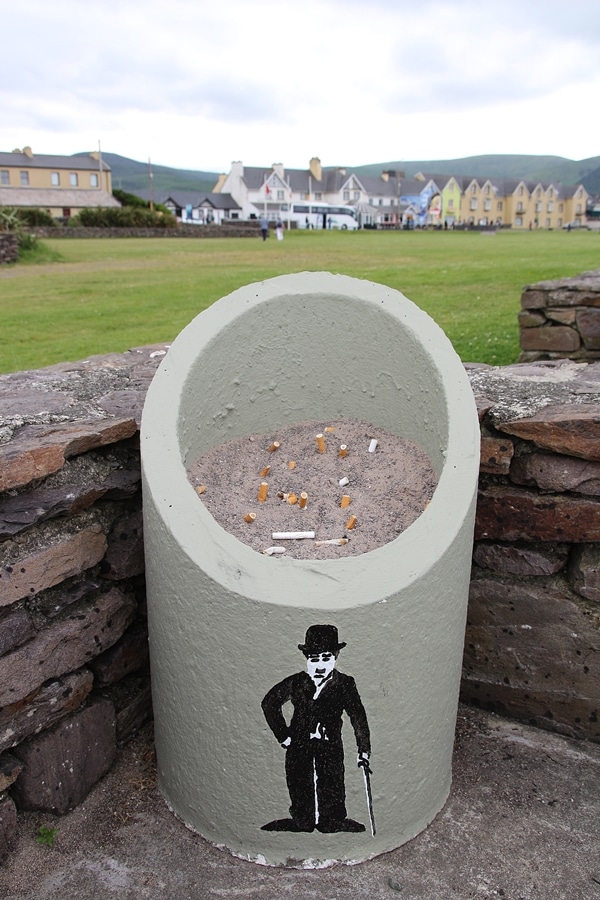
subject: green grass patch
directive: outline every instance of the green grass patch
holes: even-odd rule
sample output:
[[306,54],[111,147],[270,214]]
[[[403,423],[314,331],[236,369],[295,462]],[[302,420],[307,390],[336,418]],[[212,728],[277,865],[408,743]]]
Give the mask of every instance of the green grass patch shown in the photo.
[[287,233],[283,242],[253,238],[194,239],[168,238],[144,239],[47,239],[42,243],[61,261],[32,264],[19,263],[0,270],[0,372],[16,371],[157,342],[171,341],[196,315],[219,298],[243,285],[282,274],[304,271],[330,271],[375,281],[398,289],[428,313],[444,330],[463,360],[503,365],[516,361],[518,354],[518,316],[522,286],[539,280],[567,276],[599,267],[600,235],[590,232],[500,232],[494,236],[457,232],[300,232]]

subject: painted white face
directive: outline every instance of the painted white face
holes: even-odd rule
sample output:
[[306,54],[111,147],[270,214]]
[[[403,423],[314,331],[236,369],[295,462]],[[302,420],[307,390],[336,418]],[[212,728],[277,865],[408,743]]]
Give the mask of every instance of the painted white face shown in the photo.
[[335,666],[336,660],[335,654],[331,652],[325,652],[318,654],[311,654],[307,659],[307,671],[310,677],[317,683],[322,681],[329,676]]

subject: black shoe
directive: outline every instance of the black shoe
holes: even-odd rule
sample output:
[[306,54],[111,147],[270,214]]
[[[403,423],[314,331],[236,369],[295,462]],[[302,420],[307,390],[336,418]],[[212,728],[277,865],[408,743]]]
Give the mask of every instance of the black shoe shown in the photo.
[[290,818],[291,819],[286,819],[274,820],[261,827],[261,830],[270,831],[305,832],[312,832],[314,829],[314,824],[305,823],[300,823]]
[[346,832],[365,832],[365,826],[357,821],[349,819],[339,821],[326,820],[318,822],[317,829],[323,833]]

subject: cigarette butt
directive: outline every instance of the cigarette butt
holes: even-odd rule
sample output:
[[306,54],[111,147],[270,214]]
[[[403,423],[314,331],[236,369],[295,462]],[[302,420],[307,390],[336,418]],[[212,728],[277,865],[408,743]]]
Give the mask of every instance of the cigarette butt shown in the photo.
[[260,486],[258,493],[258,500],[264,503],[267,497],[268,489],[268,483],[263,481]]
[[297,496],[293,493],[289,493],[287,497],[287,503],[291,505],[295,505],[298,501],[298,500]]
[[297,464],[296,463],[294,460],[290,460],[288,463],[288,469],[291,470],[295,469]]
[[316,439],[317,447],[320,454],[326,452],[326,445],[322,434],[316,434]]
[[267,465],[259,473],[261,477],[266,477],[270,472],[271,466]]
[[325,433],[334,433],[335,431],[335,427],[333,426],[328,426],[324,428]]
[[341,499],[340,506],[342,508],[344,508],[350,505],[351,499],[349,495],[343,495]]
[[347,477],[343,477],[343,478],[339,480],[338,484],[340,485],[338,486],[344,486],[348,484],[349,482],[349,478]]
[[375,439],[371,439],[368,450],[369,453],[375,452],[376,449],[378,445],[378,441]]
[[343,458],[346,457],[347,453],[347,447],[345,444],[341,444],[339,450],[339,456]]
[[308,494],[305,492],[301,492],[299,502],[299,507],[303,509],[305,508],[307,504]]
[[306,531],[304,532],[276,532],[272,533],[272,540],[288,540],[311,539],[315,538],[315,531]]
[[280,442],[274,441],[268,448],[268,452],[273,452],[277,450],[280,446]]
[[316,547],[328,545],[344,545],[348,543],[348,538],[337,538],[335,539],[331,539],[315,541],[315,545]]
[[254,522],[256,518],[256,514],[252,512],[248,512],[243,518],[248,523],[252,523]]
[[269,556],[281,554],[285,553],[285,548],[281,547],[269,547],[262,551],[264,555],[268,555]]
[[280,500],[287,501],[288,499],[289,493],[279,492],[278,491],[277,496]]
[[352,515],[346,524],[346,528],[347,530],[351,530],[355,528],[357,521],[357,517],[354,515]]
[[203,494],[207,490],[206,485],[202,484],[197,487],[196,488],[196,493],[199,495]]

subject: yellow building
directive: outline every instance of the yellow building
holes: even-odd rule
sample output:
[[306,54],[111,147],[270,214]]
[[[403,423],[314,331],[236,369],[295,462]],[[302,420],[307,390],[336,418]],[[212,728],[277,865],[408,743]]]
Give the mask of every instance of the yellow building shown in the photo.
[[98,152],[80,156],[62,156],[35,154],[29,146],[11,153],[0,152],[0,206],[13,207],[32,207],[44,209],[54,216],[68,218],[83,208],[98,207],[119,207],[119,203],[112,195],[111,171]]
[[449,225],[461,225],[467,227],[509,227],[516,230],[556,229],[585,226],[588,192],[582,185],[568,186],[559,184],[476,177],[454,176],[448,177],[432,176],[442,185],[442,219]]

